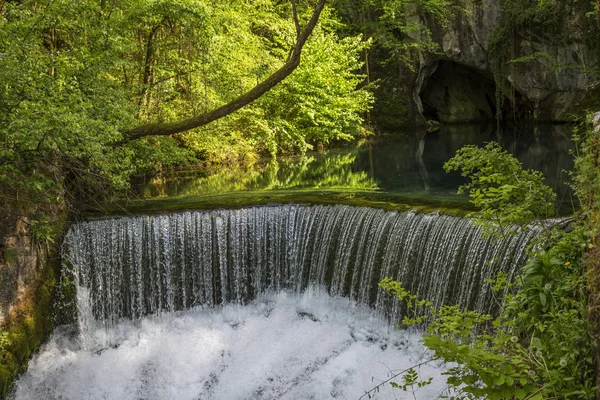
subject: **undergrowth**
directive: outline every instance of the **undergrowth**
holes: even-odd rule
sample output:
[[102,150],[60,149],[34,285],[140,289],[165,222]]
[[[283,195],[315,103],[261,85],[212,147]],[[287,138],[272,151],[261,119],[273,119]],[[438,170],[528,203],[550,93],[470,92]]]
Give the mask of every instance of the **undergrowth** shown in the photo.
[[[509,294],[503,300],[502,312],[497,318],[454,306],[433,307],[431,302],[417,297],[404,288],[401,283],[387,277],[379,286],[399,301],[407,304],[407,314],[398,327],[425,323],[427,331],[422,340],[426,348],[432,351],[434,359],[441,359],[453,365],[445,374],[447,387],[443,399],[593,399],[596,393],[596,356],[600,317],[596,310],[600,300],[599,292],[600,260],[597,245],[600,216],[600,129],[588,129],[576,137],[576,158],[573,185],[582,207],[566,230],[558,225],[544,231],[530,248],[529,258],[517,278],[511,281],[501,273],[493,283],[493,289],[499,292],[509,288]],[[459,169],[472,181],[463,188],[480,207],[479,221],[490,234],[502,238],[511,224],[525,225],[530,218],[547,217],[547,209],[552,206],[552,195],[533,203],[527,191],[518,188],[531,188],[530,193],[548,193],[540,177],[517,168],[513,157],[491,145],[483,149],[471,147],[463,148],[447,165],[447,169]],[[409,369],[397,378],[402,380],[393,387],[407,391],[415,388],[405,382],[430,383],[405,374],[415,372]],[[508,200],[514,206],[505,207]]]

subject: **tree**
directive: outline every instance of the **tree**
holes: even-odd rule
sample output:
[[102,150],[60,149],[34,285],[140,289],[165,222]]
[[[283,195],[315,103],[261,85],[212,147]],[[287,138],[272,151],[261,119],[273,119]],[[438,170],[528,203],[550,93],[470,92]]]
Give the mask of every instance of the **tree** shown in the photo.
[[[31,193],[60,198],[64,185],[80,187],[89,193],[89,186],[126,188],[131,174],[156,166],[193,161],[204,155],[182,132],[229,115],[267,93],[297,69],[303,50],[319,21],[326,1],[308,3],[261,1],[147,0],[66,1],[55,0],[45,3],[30,1],[1,3],[0,11],[0,170],[2,174],[3,196],[39,204]],[[327,29],[324,46],[345,46],[348,54],[334,53],[348,58],[361,44],[351,40],[345,45]],[[356,117],[368,105],[369,97],[361,94],[349,114],[334,117],[361,123]],[[227,123],[260,114],[267,118],[266,106],[270,100],[251,111],[229,119]],[[220,130],[194,129],[194,140]],[[341,61],[345,68],[360,68],[352,62]],[[292,90],[286,100],[296,104],[291,98],[300,95]],[[296,146],[301,152],[307,148],[301,139]],[[355,86],[361,77],[352,77]],[[349,78],[348,70],[340,75]],[[336,130],[338,139],[345,136]]]
[[167,123],[151,123],[136,127],[124,133],[124,139],[115,143],[114,145],[121,145],[129,141],[149,136],[167,136],[187,131],[207,124],[234,112],[259,98],[287,77],[300,65],[301,53],[306,42],[312,33],[318,21],[327,0],[319,0],[308,22],[304,28],[301,27],[295,0],[290,0],[292,5],[293,18],[296,29],[296,43],[284,65],[266,79],[244,94],[234,99],[226,104],[211,111],[189,118],[180,121]]

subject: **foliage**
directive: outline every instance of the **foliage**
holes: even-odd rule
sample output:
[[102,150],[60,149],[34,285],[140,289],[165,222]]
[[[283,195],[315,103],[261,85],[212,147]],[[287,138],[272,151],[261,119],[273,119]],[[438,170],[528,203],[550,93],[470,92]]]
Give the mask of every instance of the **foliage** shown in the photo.
[[595,237],[599,234],[600,220],[600,174],[598,173],[600,166],[600,128],[592,126],[591,119],[591,115],[586,127],[578,133],[574,134],[575,150],[575,169],[576,173],[572,174],[573,186],[576,194],[579,199],[584,216],[589,220],[591,229],[590,236]]
[[[459,364],[446,372],[451,398],[471,399],[487,397],[492,398],[510,398],[514,395],[521,399],[526,396],[519,396],[520,392],[510,393],[511,388],[516,387],[525,393],[535,391],[536,387],[531,385],[528,366],[520,355],[508,356],[506,352],[519,345],[511,340],[507,332],[490,332],[487,328],[492,317],[488,315],[482,315],[472,311],[462,311],[456,306],[443,306],[436,310],[429,302],[418,300],[429,313],[426,319],[417,322],[427,322],[427,332],[422,339],[425,346],[434,352],[434,358],[441,358],[447,362]],[[405,289],[401,289],[401,283],[388,278],[379,283],[381,287],[401,301],[406,298]],[[493,325],[500,326],[500,320],[496,320]],[[474,335],[475,328],[479,329],[479,333]],[[415,296],[409,294],[409,298]]]
[[[366,89],[356,89],[362,78],[352,73],[361,66],[356,56],[369,44],[358,37],[339,38],[335,32],[339,24],[332,12],[326,12],[316,35],[307,45],[301,70],[262,101],[222,122],[190,134],[142,139],[122,146],[111,146],[122,138],[122,132],[144,123],[167,121],[203,112],[220,106],[261,81],[284,62],[295,39],[295,28],[289,3],[264,0],[249,3],[244,1],[164,0],[80,1],[57,0],[42,4],[34,1],[4,2],[0,6],[0,164],[2,181],[12,197],[27,198],[35,204],[38,193],[52,199],[64,195],[63,184],[75,200],[94,193],[105,196],[128,187],[131,175],[163,166],[194,161],[199,158],[220,161],[251,159],[262,153],[304,152],[313,145],[351,139],[356,135],[364,113],[370,106],[373,98]],[[50,159],[55,171],[39,170]],[[300,1],[300,11],[306,13],[311,6]]]
[[[396,128],[401,125],[412,125],[416,122],[407,118],[413,114],[411,89],[405,80],[419,69],[419,62],[425,54],[437,54],[441,50],[430,28],[448,29],[455,16],[464,11],[464,0],[332,0],[333,6],[346,25],[337,30],[343,35],[350,36],[361,34],[364,38],[372,41],[372,46],[361,55],[365,65],[362,70],[366,79],[366,83],[372,85],[375,96],[375,105],[372,113],[375,124]],[[369,123],[371,113],[366,116]]]
[[[504,274],[491,283],[493,290],[500,292],[510,289],[497,318],[447,305],[437,309],[424,299],[420,299],[403,288],[401,283],[388,278],[379,283],[381,287],[400,301],[407,302],[407,315],[403,318],[402,325],[425,324],[428,332],[423,336],[423,344],[433,352],[434,358],[457,364],[447,371],[448,399],[541,399],[548,398],[593,399],[596,393],[594,355],[597,349],[588,319],[588,302],[589,290],[584,263],[590,235],[588,206],[596,204],[597,188],[593,185],[597,178],[597,150],[589,133],[582,152],[576,161],[575,187],[584,207],[584,216],[566,232],[556,225],[549,233],[543,246],[535,246],[519,276],[511,283]],[[457,152],[456,156],[445,165],[446,170],[460,170],[472,180],[461,189],[470,192],[472,202],[482,208],[481,218],[486,218],[496,224],[527,223],[527,218],[536,218],[550,212],[555,197],[543,184],[541,175],[533,171],[524,171],[518,161],[494,144],[489,144],[483,149],[467,146]],[[541,201],[531,197],[529,193],[541,196]]]
[[458,150],[455,156],[444,164],[445,172],[461,171],[462,175],[468,178],[470,182],[459,187],[459,193],[468,193],[473,204],[481,210],[476,215],[475,221],[483,226],[489,233],[510,231],[514,225],[523,227],[535,219],[540,219],[555,216],[554,207],[556,199],[556,195],[551,188],[545,185],[543,176],[540,171],[530,170],[524,170],[521,163],[513,156],[504,150],[496,143],[491,142],[482,148],[472,145],[468,145]]
[[[367,88],[357,89],[363,78],[353,72],[363,66],[357,55],[370,44],[361,40],[360,36],[339,39],[335,33],[325,27],[320,27],[313,34],[306,46],[302,64],[290,77],[261,98],[238,113],[183,138],[184,142],[211,159],[222,161],[231,161],[237,157],[248,160],[255,160],[259,154],[268,154],[274,157],[278,154],[303,153],[317,145],[328,144],[333,141],[351,140],[361,134],[362,115],[370,108],[373,98]],[[242,145],[243,153],[232,155],[229,160],[220,158],[226,148],[231,152],[231,141],[239,141]],[[279,50],[287,49],[291,42]],[[292,38],[291,31],[285,37]],[[226,145],[220,145],[225,138]],[[294,27],[286,26],[288,31]]]
[[433,378],[429,378],[425,380],[419,380],[418,372],[413,368],[409,368],[406,372],[402,377],[402,385],[395,382],[391,382],[392,387],[406,391],[410,391],[414,400],[416,400],[416,396],[415,393],[421,388],[428,385],[432,382]]
[[[600,327],[600,250],[599,246],[600,238],[599,224],[600,220],[600,181],[598,175],[600,163],[600,112],[588,117],[589,122],[584,126],[583,135],[575,135],[576,150],[575,169],[573,176],[573,186],[581,204],[581,212],[585,219],[589,236],[588,251],[586,255],[584,267],[587,271],[587,283],[589,287],[589,299],[587,321],[594,335],[596,350],[600,345],[599,337]],[[600,362],[596,354],[596,386],[600,386]]]
[[352,22],[352,27],[355,31],[363,32],[375,41],[375,46],[386,51],[387,57],[379,60],[383,65],[400,62],[414,71],[418,54],[422,52],[434,52],[438,51],[438,46],[432,39],[431,31],[415,17],[430,18],[440,24],[443,28],[447,28],[455,14],[465,11],[461,1],[443,0],[338,0],[335,4],[336,8],[345,19]]
[[586,307],[587,293],[583,269],[584,228],[579,227],[558,240],[548,252],[541,252],[531,257],[516,282],[511,285],[501,278],[502,283],[495,287],[501,291],[507,284],[513,286],[513,293],[506,298],[502,314],[497,318],[452,306],[443,306],[439,309],[432,308],[430,303],[407,292],[400,283],[387,278],[379,285],[400,300],[415,302],[428,310],[427,317],[404,318],[403,323],[427,323],[427,332],[423,337],[423,344],[433,352],[433,357],[457,364],[446,372],[449,387],[448,398],[459,399],[525,399],[561,398],[594,399],[594,372],[593,355],[595,350],[589,328],[586,324]]
[[416,70],[415,60],[420,52],[434,52],[438,51],[438,45],[432,39],[431,31],[424,25],[415,20],[414,15],[419,15],[427,17],[431,16],[443,26],[447,27],[456,9],[454,2],[450,0],[423,0],[412,2],[401,1],[367,1],[367,6],[380,12],[379,24],[375,25],[373,33],[380,45],[390,53],[389,59],[384,61],[388,63],[392,61],[400,61],[414,71]]

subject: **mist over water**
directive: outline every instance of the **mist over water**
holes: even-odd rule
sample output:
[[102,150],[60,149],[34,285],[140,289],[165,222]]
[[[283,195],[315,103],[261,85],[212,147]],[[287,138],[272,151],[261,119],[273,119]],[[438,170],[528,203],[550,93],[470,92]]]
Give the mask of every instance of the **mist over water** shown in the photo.
[[[391,374],[427,360],[431,357],[418,342],[419,334],[396,330],[370,309],[347,299],[331,297],[323,291],[311,288],[300,295],[284,292],[265,294],[250,304],[190,310],[132,321],[123,321],[107,330],[99,329],[91,334],[92,349],[84,349],[76,333],[65,328],[57,330],[31,363],[28,371],[17,383],[14,400],[149,399],[219,399],[357,399]],[[445,367],[434,362],[419,368],[422,379],[434,376],[434,383],[417,391],[417,399],[435,399],[442,393],[445,379],[440,376]],[[380,399],[412,399],[412,394],[394,389],[387,383],[374,398]],[[113,344],[109,347],[103,347],[107,341]]]

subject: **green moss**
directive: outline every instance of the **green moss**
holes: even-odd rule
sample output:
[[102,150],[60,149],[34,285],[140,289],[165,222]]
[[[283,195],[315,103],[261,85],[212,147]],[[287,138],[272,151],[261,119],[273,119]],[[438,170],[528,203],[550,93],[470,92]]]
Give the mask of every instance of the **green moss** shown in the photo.
[[12,368],[8,366],[4,364],[0,364],[0,394],[3,398],[6,396],[8,388],[14,379],[16,374]]
[[77,311],[77,301],[76,297],[77,293],[73,278],[67,268],[63,268],[61,271],[61,279],[59,284],[59,294],[54,303],[55,319],[56,323],[60,325],[71,324],[76,323]]
[[41,345],[46,337],[50,334],[54,327],[52,308],[54,299],[54,290],[56,283],[57,263],[50,262],[43,267],[39,277],[38,285],[27,307],[25,307],[0,330],[0,380],[0,398],[6,398],[16,377],[27,369],[27,364],[30,357]]
[[3,250],[2,256],[4,260],[5,263],[14,263],[17,257],[15,251],[11,248],[6,246]]
[[297,203],[315,205],[333,205],[340,204],[352,206],[377,208],[386,210],[405,211],[414,209],[420,212],[429,212],[438,211],[443,214],[462,216],[475,209],[468,202],[467,198],[454,195],[430,194],[424,198],[422,193],[410,194],[395,194],[373,191],[366,191],[358,192],[354,190],[334,189],[330,190],[316,189],[305,189],[301,190],[283,190],[257,191],[208,196],[186,197],[170,197],[162,199],[115,203],[103,205],[101,209],[88,208],[83,215],[90,217],[101,217],[109,215],[149,214],[198,209],[210,210],[215,209],[236,209],[250,206],[261,205]]

